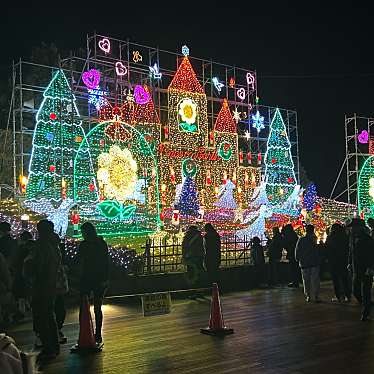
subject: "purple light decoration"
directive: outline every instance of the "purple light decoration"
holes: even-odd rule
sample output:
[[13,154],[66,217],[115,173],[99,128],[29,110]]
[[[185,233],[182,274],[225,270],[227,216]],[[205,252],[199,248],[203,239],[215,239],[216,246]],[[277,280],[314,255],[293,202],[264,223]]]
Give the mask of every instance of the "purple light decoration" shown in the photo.
[[136,85],[134,91],[134,95],[136,103],[142,105],[147,104],[150,99],[150,93],[144,88],[140,85]]
[[365,144],[368,143],[369,137],[368,131],[364,130],[358,135],[358,140],[361,144]]
[[83,82],[89,90],[90,89],[96,89],[99,87],[100,79],[100,73],[98,70],[94,69],[91,69],[83,73],[82,78]]

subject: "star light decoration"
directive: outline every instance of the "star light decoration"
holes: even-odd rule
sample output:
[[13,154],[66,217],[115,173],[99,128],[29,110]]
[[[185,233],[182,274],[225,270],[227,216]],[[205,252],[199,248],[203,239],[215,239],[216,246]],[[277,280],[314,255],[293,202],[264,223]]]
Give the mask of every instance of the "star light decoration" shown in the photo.
[[237,124],[239,122],[241,118],[240,116],[241,112],[238,111],[237,108],[236,106],[233,112],[233,118]]
[[247,130],[246,129],[244,136],[247,141],[251,140],[250,139],[250,132]]
[[251,116],[252,120],[252,126],[259,132],[263,129],[265,128],[264,123],[264,116],[261,116],[258,110],[257,110],[256,114]]

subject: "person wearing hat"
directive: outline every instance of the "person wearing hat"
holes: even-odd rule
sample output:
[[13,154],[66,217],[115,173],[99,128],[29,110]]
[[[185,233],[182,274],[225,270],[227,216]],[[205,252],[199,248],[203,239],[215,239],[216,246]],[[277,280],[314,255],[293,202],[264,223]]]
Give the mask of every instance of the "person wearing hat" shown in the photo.
[[362,219],[353,218],[351,223],[346,226],[351,229],[350,238],[349,264],[348,267],[353,271],[353,293],[358,302],[362,305],[362,311],[361,320],[365,321],[369,320],[371,301],[371,291],[373,278],[371,269],[374,267],[374,242],[367,232],[367,229],[365,223]]

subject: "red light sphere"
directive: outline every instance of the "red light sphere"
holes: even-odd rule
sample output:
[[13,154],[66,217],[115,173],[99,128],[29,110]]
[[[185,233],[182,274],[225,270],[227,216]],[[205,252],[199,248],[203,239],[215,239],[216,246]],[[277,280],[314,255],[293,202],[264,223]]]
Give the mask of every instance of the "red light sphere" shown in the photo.
[[57,118],[57,117],[56,113],[52,112],[51,114],[50,112],[50,119],[52,120],[56,120]]
[[49,172],[54,172],[56,170],[56,166],[54,165],[50,165],[49,170],[51,171]]
[[75,214],[77,213],[73,214],[72,213],[71,220],[72,224],[79,224],[80,218],[79,214]]
[[293,183],[294,181],[295,180],[291,177],[290,177],[287,179],[288,183]]
[[271,161],[272,164],[275,164],[277,161],[274,157]]
[[92,193],[95,189],[95,187],[93,183],[90,183],[89,185],[89,189]]

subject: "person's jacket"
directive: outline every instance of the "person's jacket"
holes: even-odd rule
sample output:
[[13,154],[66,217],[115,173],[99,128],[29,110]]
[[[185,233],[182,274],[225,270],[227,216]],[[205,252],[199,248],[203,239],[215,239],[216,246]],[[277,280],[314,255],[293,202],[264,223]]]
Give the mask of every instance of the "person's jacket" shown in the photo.
[[100,237],[98,236],[90,240],[85,240],[80,243],[78,250],[77,259],[80,266],[80,274],[81,284],[95,285],[107,282],[109,278],[109,256],[108,247],[105,241]]
[[3,254],[3,255],[7,262],[9,267],[13,270],[14,261],[17,253],[17,241],[14,239],[9,235],[6,235],[0,238],[0,253]]
[[270,262],[274,261],[278,261],[280,260],[282,256],[283,246],[283,239],[281,235],[277,233],[271,240],[268,246],[268,250],[267,254]]
[[183,257],[184,259],[200,257],[202,258],[204,257],[204,253],[203,238],[200,231],[188,231],[185,235],[185,236],[182,243],[182,249]]
[[263,246],[262,248],[261,244],[253,244],[251,248],[251,252],[250,252],[253,265],[258,266],[265,264],[265,260]]
[[356,235],[352,234],[350,241],[350,245],[349,262],[353,268],[353,272],[357,274],[364,274],[368,268],[374,268],[374,243],[372,239],[367,233],[363,232]]
[[205,265],[207,269],[211,269],[218,268],[221,262],[221,242],[220,237],[217,232],[212,231],[208,231],[204,237],[205,259]]
[[295,255],[295,259],[299,264],[300,268],[305,269],[303,268],[308,268],[315,267],[320,265],[320,261],[318,249],[316,243],[316,239],[314,235],[307,235],[299,239],[296,246]]
[[295,257],[295,251],[298,238],[297,234],[293,231],[292,231],[285,233],[283,240],[283,246],[285,250],[286,248],[287,254],[287,259],[290,261],[294,261]]
[[8,265],[3,255],[0,252],[0,295],[3,295],[10,291],[11,287],[11,276],[8,267]]
[[332,270],[337,269],[346,269],[348,264],[349,250],[349,240],[348,236],[344,233],[337,232],[333,232],[327,237],[325,245],[327,252],[327,256],[329,264]]

